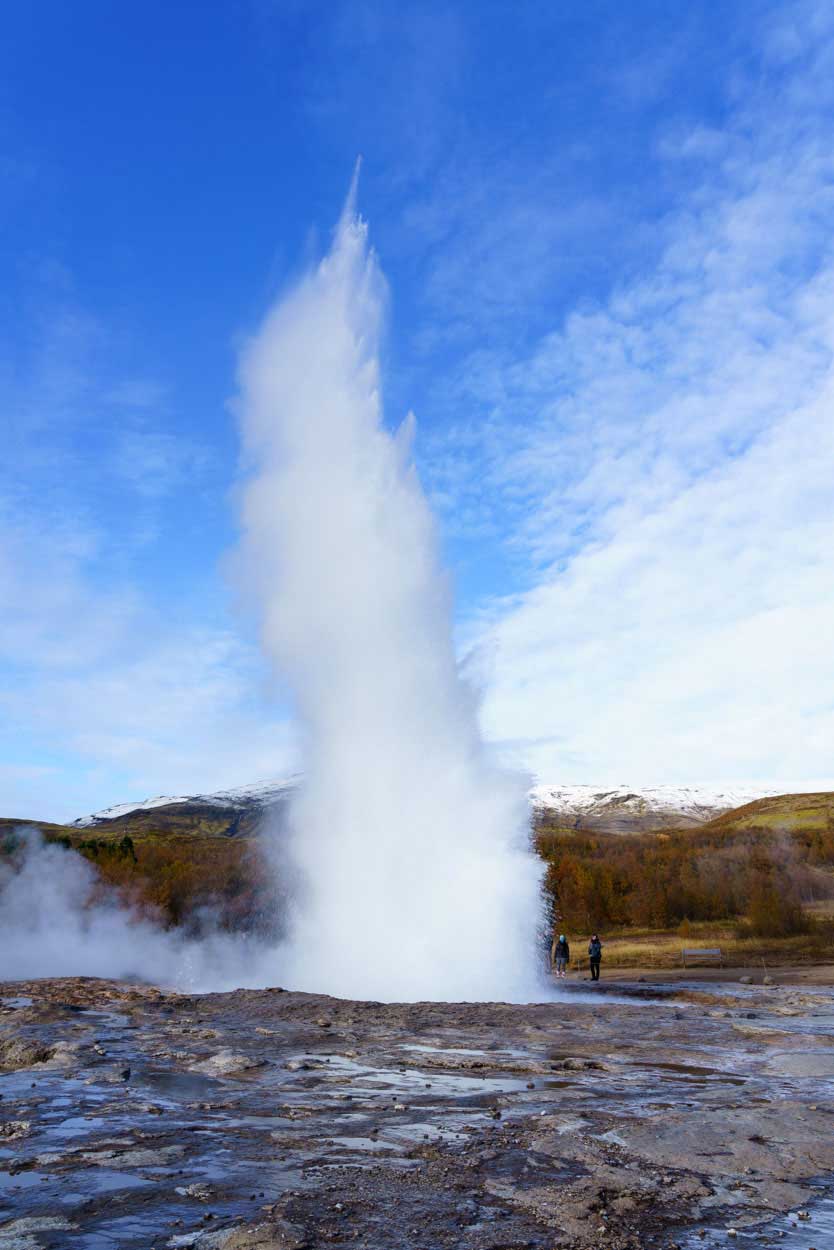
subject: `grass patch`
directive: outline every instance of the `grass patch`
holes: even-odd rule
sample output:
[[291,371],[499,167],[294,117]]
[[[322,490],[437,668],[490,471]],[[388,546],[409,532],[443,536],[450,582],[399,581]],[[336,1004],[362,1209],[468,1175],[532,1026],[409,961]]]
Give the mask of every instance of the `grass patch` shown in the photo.
[[767,938],[739,935],[738,923],[691,923],[685,936],[678,930],[624,929],[603,934],[605,967],[613,968],[650,968],[667,969],[682,966],[682,952],[684,948],[720,947],[725,966],[738,967],[766,966],[771,967],[834,962],[834,920],[823,919],[813,923],[806,934]]

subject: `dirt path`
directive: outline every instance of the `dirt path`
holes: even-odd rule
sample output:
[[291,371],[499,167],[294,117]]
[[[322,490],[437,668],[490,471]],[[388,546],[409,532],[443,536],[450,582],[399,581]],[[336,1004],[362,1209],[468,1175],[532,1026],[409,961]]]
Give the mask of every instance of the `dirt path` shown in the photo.
[[537,1005],[360,1003],[274,990],[191,997],[96,980],[69,979],[0,986],[0,1250],[129,1250],[194,1245],[200,1250],[288,1250],[342,1243],[375,1250],[512,1250],[517,1247],[629,1250],[675,1244],[726,1245],[727,1230],[783,1217],[789,1210],[821,1211],[819,1179],[834,1172],[834,997],[828,990],[781,986],[624,987],[606,981],[592,993],[569,986],[561,1001]]

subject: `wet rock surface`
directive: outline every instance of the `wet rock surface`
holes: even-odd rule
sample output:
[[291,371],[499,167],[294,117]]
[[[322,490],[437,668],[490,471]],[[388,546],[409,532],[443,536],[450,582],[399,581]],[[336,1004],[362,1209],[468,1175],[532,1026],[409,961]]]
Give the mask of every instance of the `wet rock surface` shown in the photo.
[[[834,1166],[834,995],[826,989],[755,986],[595,987],[543,1004],[381,1004],[270,990],[192,997],[148,987],[82,978],[0,985],[0,1249],[122,1250],[190,1246],[203,1250],[292,1250],[342,1243],[377,1250],[554,1248],[632,1250],[647,1246],[730,1244],[769,1244],[768,1229],[793,1212],[789,1244],[826,1245],[813,1231]],[[794,1225],[806,1241],[790,1242]]]

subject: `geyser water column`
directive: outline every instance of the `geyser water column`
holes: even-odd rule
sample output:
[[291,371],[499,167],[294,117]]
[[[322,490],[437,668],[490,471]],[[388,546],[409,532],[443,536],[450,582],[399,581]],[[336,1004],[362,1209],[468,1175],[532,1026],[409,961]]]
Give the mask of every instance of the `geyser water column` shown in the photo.
[[263,645],[280,676],[290,685],[303,731],[305,780],[290,813],[290,854],[299,882],[287,942],[277,958],[276,978],[296,988],[387,1000],[524,998],[536,996],[535,937],[539,914],[540,873],[528,844],[525,786],[492,767],[478,732],[476,699],[459,675],[453,647],[450,590],[440,567],[434,522],[410,458],[411,419],[393,437],[383,426],[378,350],[386,287],[351,195],[326,258],[277,302],[242,355],[240,417],[249,475],[242,494],[241,568],[261,612]]

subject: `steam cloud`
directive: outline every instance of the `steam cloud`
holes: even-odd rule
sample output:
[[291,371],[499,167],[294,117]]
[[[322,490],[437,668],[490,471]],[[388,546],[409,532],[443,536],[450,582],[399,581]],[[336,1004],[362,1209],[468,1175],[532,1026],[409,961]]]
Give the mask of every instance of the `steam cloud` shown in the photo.
[[244,491],[240,569],[262,615],[264,645],[278,673],[291,684],[306,741],[306,776],[291,809],[289,843],[274,839],[282,886],[292,891],[287,939],[278,946],[221,933],[196,939],[158,927],[126,910],[79,855],[20,830],[17,852],[0,860],[0,980],[63,975],[136,976],[197,991],[276,984],[352,997],[395,999],[522,999],[540,996],[534,949],[540,909],[540,870],[527,845],[528,809],[524,783],[492,767],[478,733],[476,698],[459,676],[453,648],[450,592],[439,565],[434,523],[410,458],[411,419],[393,437],[383,428],[378,352],[386,288],[350,195],[330,254],[274,307],[242,357],[240,419],[252,473]]
[[0,859],[0,980],[83,975],[119,978],[132,975],[164,985],[173,984],[196,992],[260,986],[274,982],[274,955],[255,942],[219,933],[195,939],[157,926],[132,914],[113,893],[103,889],[93,869],[81,856],[56,844],[46,844],[36,830],[22,829],[14,834],[19,846],[15,854]]
[[253,473],[244,490],[241,570],[261,612],[263,644],[278,674],[290,683],[306,738],[305,782],[291,810],[290,854],[300,883],[286,943],[276,970],[285,985],[347,996],[391,999],[522,998],[537,995],[534,945],[539,913],[540,871],[526,843],[528,812],[524,785],[491,765],[479,735],[475,697],[459,676],[453,647],[450,591],[439,565],[436,529],[410,457],[413,421],[409,418],[394,437],[384,429],[378,352],[385,302],[384,282],[351,193],[328,256],[275,305],[241,359],[240,422]]

